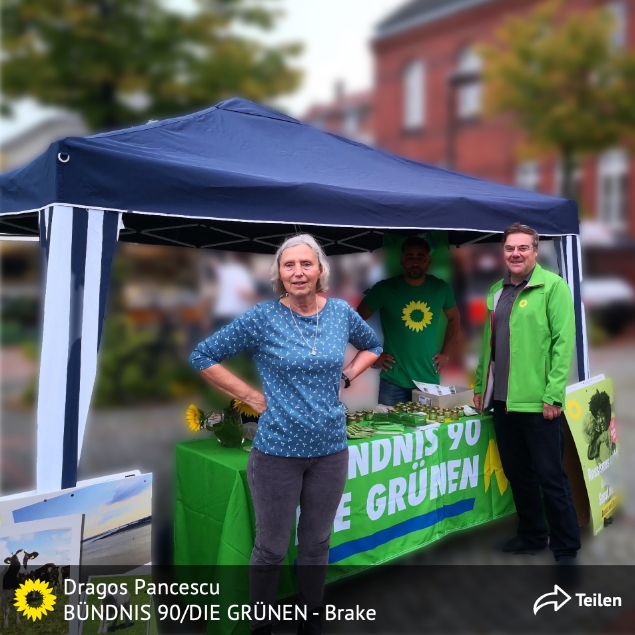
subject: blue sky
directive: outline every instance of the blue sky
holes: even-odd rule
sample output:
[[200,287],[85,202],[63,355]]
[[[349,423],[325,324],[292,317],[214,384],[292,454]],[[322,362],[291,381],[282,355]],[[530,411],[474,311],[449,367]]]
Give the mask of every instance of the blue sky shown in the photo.
[[[14,525],[6,528],[11,530],[12,536],[0,536],[0,563],[3,563],[4,559],[14,553],[19,549],[23,549],[29,552],[37,551],[39,555],[34,559],[30,561],[30,565],[36,566],[52,562],[58,565],[64,565],[71,564],[71,545],[72,529],[55,529],[32,532],[19,533],[19,526]],[[23,554],[19,554],[21,564]]]

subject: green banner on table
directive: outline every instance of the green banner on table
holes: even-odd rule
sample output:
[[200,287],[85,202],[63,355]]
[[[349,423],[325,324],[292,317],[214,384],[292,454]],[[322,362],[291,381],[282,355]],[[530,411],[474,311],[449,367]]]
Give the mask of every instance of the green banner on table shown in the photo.
[[[375,437],[367,441],[354,443],[349,446],[349,469],[347,483],[334,524],[329,559],[331,565],[328,578],[334,579],[348,574],[347,567],[352,570],[388,561],[428,544],[451,532],[486,522],[514,511],[511,489],[503,472],[491,421],[473,418],[446,424],[432,424],[402,435]],[[297,549],[294,544],[289,555],[292,560],[296,557]]]
[[613,385],[611,380],[599,376],[567,388],[565,414],[576,445],[589,498],[594,536],[604,528],[604,520],[612,515],[619,501],[618,482],[618,467],[617,463],[619,448],[615,422]]
[[[452,532],[481,524],[515,511],[510,485],[503,472],[490,416],[432,425],[398,435],[378,435],[369,440],[349,442],[349,475],[333,529],[327,580],[331,581],[417,550]],[[225,606],[248,603],[248,564],[254,541],[255,518],[246,475],[248,454],[241,449],[224,449],[214,438],[178,444],[176,453],[177,499],[175,522],[175,564],[212,566],[220,577],[222,590],[218,601]],[[221,610],[221,620],[210,624],[210,633],[248,634],[248,623],[231,621]],[[278,591],[281,598],[297,590],[293,565],[282,569]],[[292,565],[298,560],[294,528],[286,564]],[[208,577],[208,569],[201,568],[201,575]]]

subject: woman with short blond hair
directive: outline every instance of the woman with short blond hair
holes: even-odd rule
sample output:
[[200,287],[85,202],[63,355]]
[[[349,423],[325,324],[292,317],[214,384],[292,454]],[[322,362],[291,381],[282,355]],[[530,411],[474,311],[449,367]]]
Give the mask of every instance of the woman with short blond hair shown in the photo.
[[[381,352],[380,342],[374,332],[346,302],[317,295],[328,288],[329,265],[323,251],[313,236],[306,234],[290,237],[277,250],[272,267],[272,283],[281,299],[260,304],[200,344],[189,359],[208,382],[253,407],[260,415],[258,430],[249,459],[247,473],[256,515],[256,538],[251,558],[250,595],[252,606],[262,602],[267,607],[275,604],[280,565],[286,556],[298,502],[301,508],[298,530],[298,576],[300,595],[310,617],[300,624],[299,632],[308,635],[321,633],[320,615],[332,525],[345,485],[348,463],[348,454],[344,408],[339,399],[339,391],[375,362]],[[251,349],[263,383],[263,393],[252,388],[218,363],[245,349]],[[271,620],[252,620],[252,632],[260,634],[271,633]],[[349,342],[358,349],[357,355],[344,368],[344,352]]]

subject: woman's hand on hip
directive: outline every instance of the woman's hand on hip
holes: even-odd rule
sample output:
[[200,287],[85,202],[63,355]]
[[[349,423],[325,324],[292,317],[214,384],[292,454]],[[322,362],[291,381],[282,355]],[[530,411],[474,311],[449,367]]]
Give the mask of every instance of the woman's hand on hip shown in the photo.
[[250,405],[260,416],[267,408],[267,404],[264,396],[265,395],[257,391],[254,391],[254,395],[247,400],[248,405]]

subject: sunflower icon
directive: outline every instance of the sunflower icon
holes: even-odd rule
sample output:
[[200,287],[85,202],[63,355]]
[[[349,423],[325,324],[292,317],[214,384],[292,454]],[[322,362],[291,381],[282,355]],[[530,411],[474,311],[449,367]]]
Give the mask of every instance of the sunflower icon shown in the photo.
[[403,310],[402,320],[404,320],[406,326],[411,330],[419,332],[431,324],[433,316],[433,314],[427,304],[421,301],[411,301]]
[[33,580],[29,579],[19,586],[15,593],[15,600],[14,607],[28,618],[34,621],[42,618],[48,611],[52,611],[57,598],[53,595],[52,590],[47,583],[40,580]]
[[579,419],[582,414],[582,408],[578,402],[572,399],[566,403],[566,411],[568,415],[575,420]]

